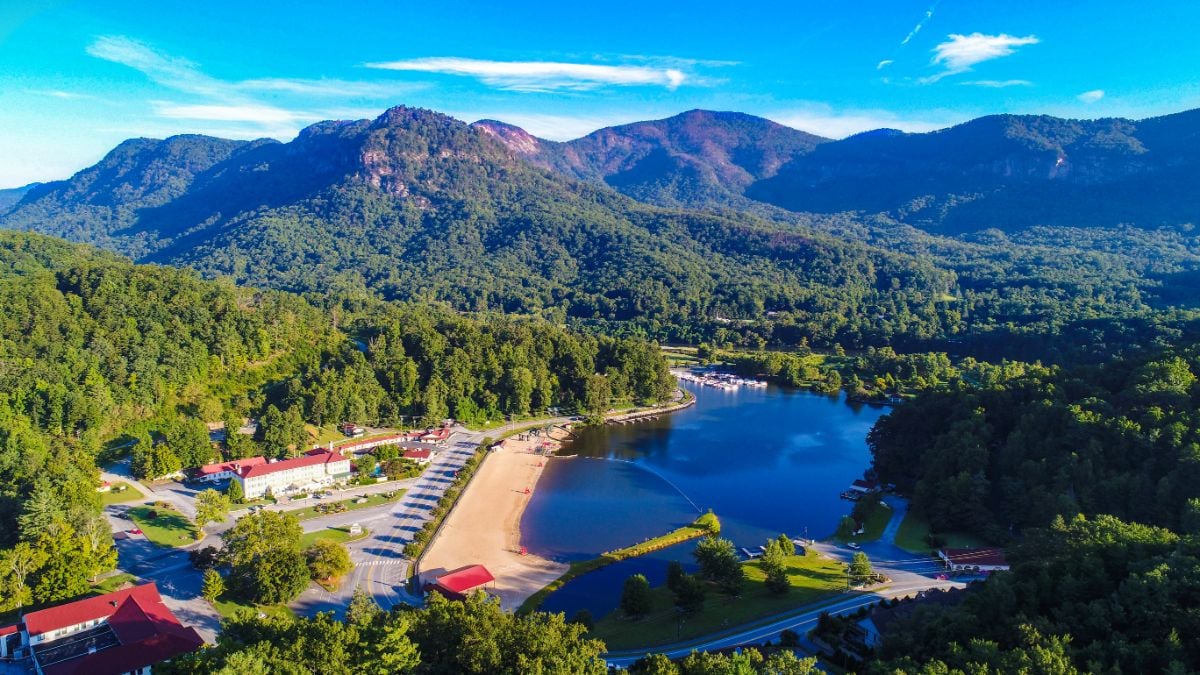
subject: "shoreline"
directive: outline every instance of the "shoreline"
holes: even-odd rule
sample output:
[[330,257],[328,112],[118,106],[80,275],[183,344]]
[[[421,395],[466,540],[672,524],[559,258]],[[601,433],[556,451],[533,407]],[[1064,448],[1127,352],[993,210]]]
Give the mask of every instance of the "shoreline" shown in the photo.
[[[483,564],[497,580],[487,590],[499,598],[504,609],[515,610],[531,595],[564,573],[569,566],[535,555],[521,552],[520,521],[546,465],[552,457],[540,451],[544,439],[522,440],[515,437],[504,440],[501,449],[491,450],[443,524],[436,538],[428,545],[420,562],[422,580],[468,565]],[[555,449],[565,434],[564,429],[556,428],[551,434]]]
[[[551,445],[548,454],[542,446],[544,438],[521,440],[519,435],[502,440],[500,449],[491,451],[446,518],[434,539],[429,543],[420,559],[419,577],[425,580],[466,565],[481,564],[488,568],[496,580],[487,590],[500,599],[502,609],[515,611],[528,599],[569,571],[570,565],[529,553],[522,554],[521,520],[547,464],[553,459],[561,459],[552,455],[572,436],[568,427],[555,427],[550,434]],[[607,415],[605,421],[634,422],[642,417],[657,416],[685,409],[695,404],[695,395],[680,387],[674,400],[660,407]]]

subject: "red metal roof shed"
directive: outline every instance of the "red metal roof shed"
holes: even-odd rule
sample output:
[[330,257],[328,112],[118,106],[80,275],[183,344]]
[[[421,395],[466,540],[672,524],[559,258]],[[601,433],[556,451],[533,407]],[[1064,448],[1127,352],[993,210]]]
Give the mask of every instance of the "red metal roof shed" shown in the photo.
[[456,599],[462,599],[472,591],[495,581],[494,577],[484,565],[470,565],[448,572],[437,578],[433,586],[437,590],[447,596]]

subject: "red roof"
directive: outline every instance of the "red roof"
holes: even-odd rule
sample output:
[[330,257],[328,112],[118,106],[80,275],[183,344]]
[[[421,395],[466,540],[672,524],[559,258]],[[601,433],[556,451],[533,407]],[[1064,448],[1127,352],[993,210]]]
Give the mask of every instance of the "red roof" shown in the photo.
[[368,449],[383,445],[399,443],[408,440],[406,433],[373,438],[354,443],[345,444],[335,447],[339,450],[344,451],[348,450],[357,452],[360,449]]
[[248,478],[266,475],[286,470],[335,462],[349,459],[336,452],[332,453],[325,450],[314,450],[301,457],[257,465],[247,468],[243,467],[240,475],[244,478]]
[[198,476],[206,476],[226,472],[236,472],[240,469],[259,465],[267,463],[266,457],[256,456],[227,462],[210,464],[199,467],[196,471]]
[[474,589],[495,581],[494,577],[484,565],[470,565],[447,573],[437,578],[435,586],[455,594],[463,595]]
[[435,440],[445,440],[449,438],[451,432],[448,427],[443,427],[438,429],[429,431],[421,435],[420,438],[429,438]]
[[19,626],[15,624],[14,625],[4,626],[0,626],[0,637],[18,632]]
[[941,554],[953,564],[957,565],[980,566],[1007,566],[1008,564],[1003,550],[998,548],[948,548],[939,550]]
[[426,449],[414,449],[405,451],[402,458],[409,459],[429,459],[432,454],[430,450]]
[[135,643],[119,645],[101,650],[97,652],[44,667],[41,671],[46,675],[97,675],[133,672],[145,667],[154,665],[175,657],[195,651],[203,645],[203,640],[193,628],[185,628],[191,635],[186,636],[172,633],[160,633]]
[[25,614],[23,620],[27,632],[31,637],[63,628],[111,616],[122,601],[131,596],[135,596],[145,603],[162,603],[155,582],[145,584],[99,596],[79,600]]

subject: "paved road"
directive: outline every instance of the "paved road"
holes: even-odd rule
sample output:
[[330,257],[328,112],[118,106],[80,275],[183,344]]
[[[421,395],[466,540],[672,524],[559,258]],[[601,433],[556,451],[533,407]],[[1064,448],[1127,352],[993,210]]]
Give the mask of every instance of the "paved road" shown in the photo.
[[359,522],[369,529],[370,535],[362,540],[348,544],[355,568],[336,593],[330,593],[317,587],[311,587],[291,606],[299,612],[308,616],[321,611],[332,611],[339,615],[344,611],[354,590],[360,586],[366,589],[381,607],[389,608],[397,604],[419,604],[420,599],[407,594],[405,586],[411,561],[404,557],[403,548],[430,518],[430,512],[453,481],[455,474],[473,454],[487,434],[456,427],[444,450],[438,452],[425,472],[415,480],[404,496],[387,512]]
[[905,597],[930,588],[962,587],[961,583],[931,580],[922,577],[920,581],[893,584],[885,589],[863,594],[851,594],[833,602],[821,603],[793,614],[756,627],[746,629],[722,636],[655,648],[639,652],[612,652],[606,658],[609,666],[627,668],[648,653],[661,653],[671,658],[681,658],[696,650],[708,651],[776,641],[784,630],[791,630],[803,635],[814,627],[821,613],[841,614],[851,612],[885,598]]

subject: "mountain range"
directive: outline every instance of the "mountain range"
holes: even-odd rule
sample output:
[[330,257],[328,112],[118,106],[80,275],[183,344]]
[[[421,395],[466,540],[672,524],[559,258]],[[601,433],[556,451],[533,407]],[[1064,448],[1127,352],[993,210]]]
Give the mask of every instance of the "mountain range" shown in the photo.
[[[495,309],[582,321],[635,323],[658,338],[691,341],[733,331],[746,340],[862,344],[946,336],[981,326],[1038,324],[1142,309],[1170,285],[1176,302],[1197,295],[1174,287],[1168,276],[1200,269],[1189,231],[1200,205],[1188,188],[1200,168],[1200,110],[1149,120],[1074,121],[1040,116],[991,116],[927,135],[883,130],[832,141],[742,113],[691,111],[675,117],[603,129],[571,142],[544,141],[508,124],[487,120],[468,125],[436,112],[400,106],[372,120],[322,122],[306,128],[292,142],[227,140],[193,135],[124,141],[96,164],[67,179],[0,193],[0,227],[44,233],[115,250],[143,262],[185,265],[246,283],[300,291],[368,291],[385,298],[440,302],[462,310]],[[774,316],[764,332],[742,324]],[[954,304],[970,293],[972,311]]]

